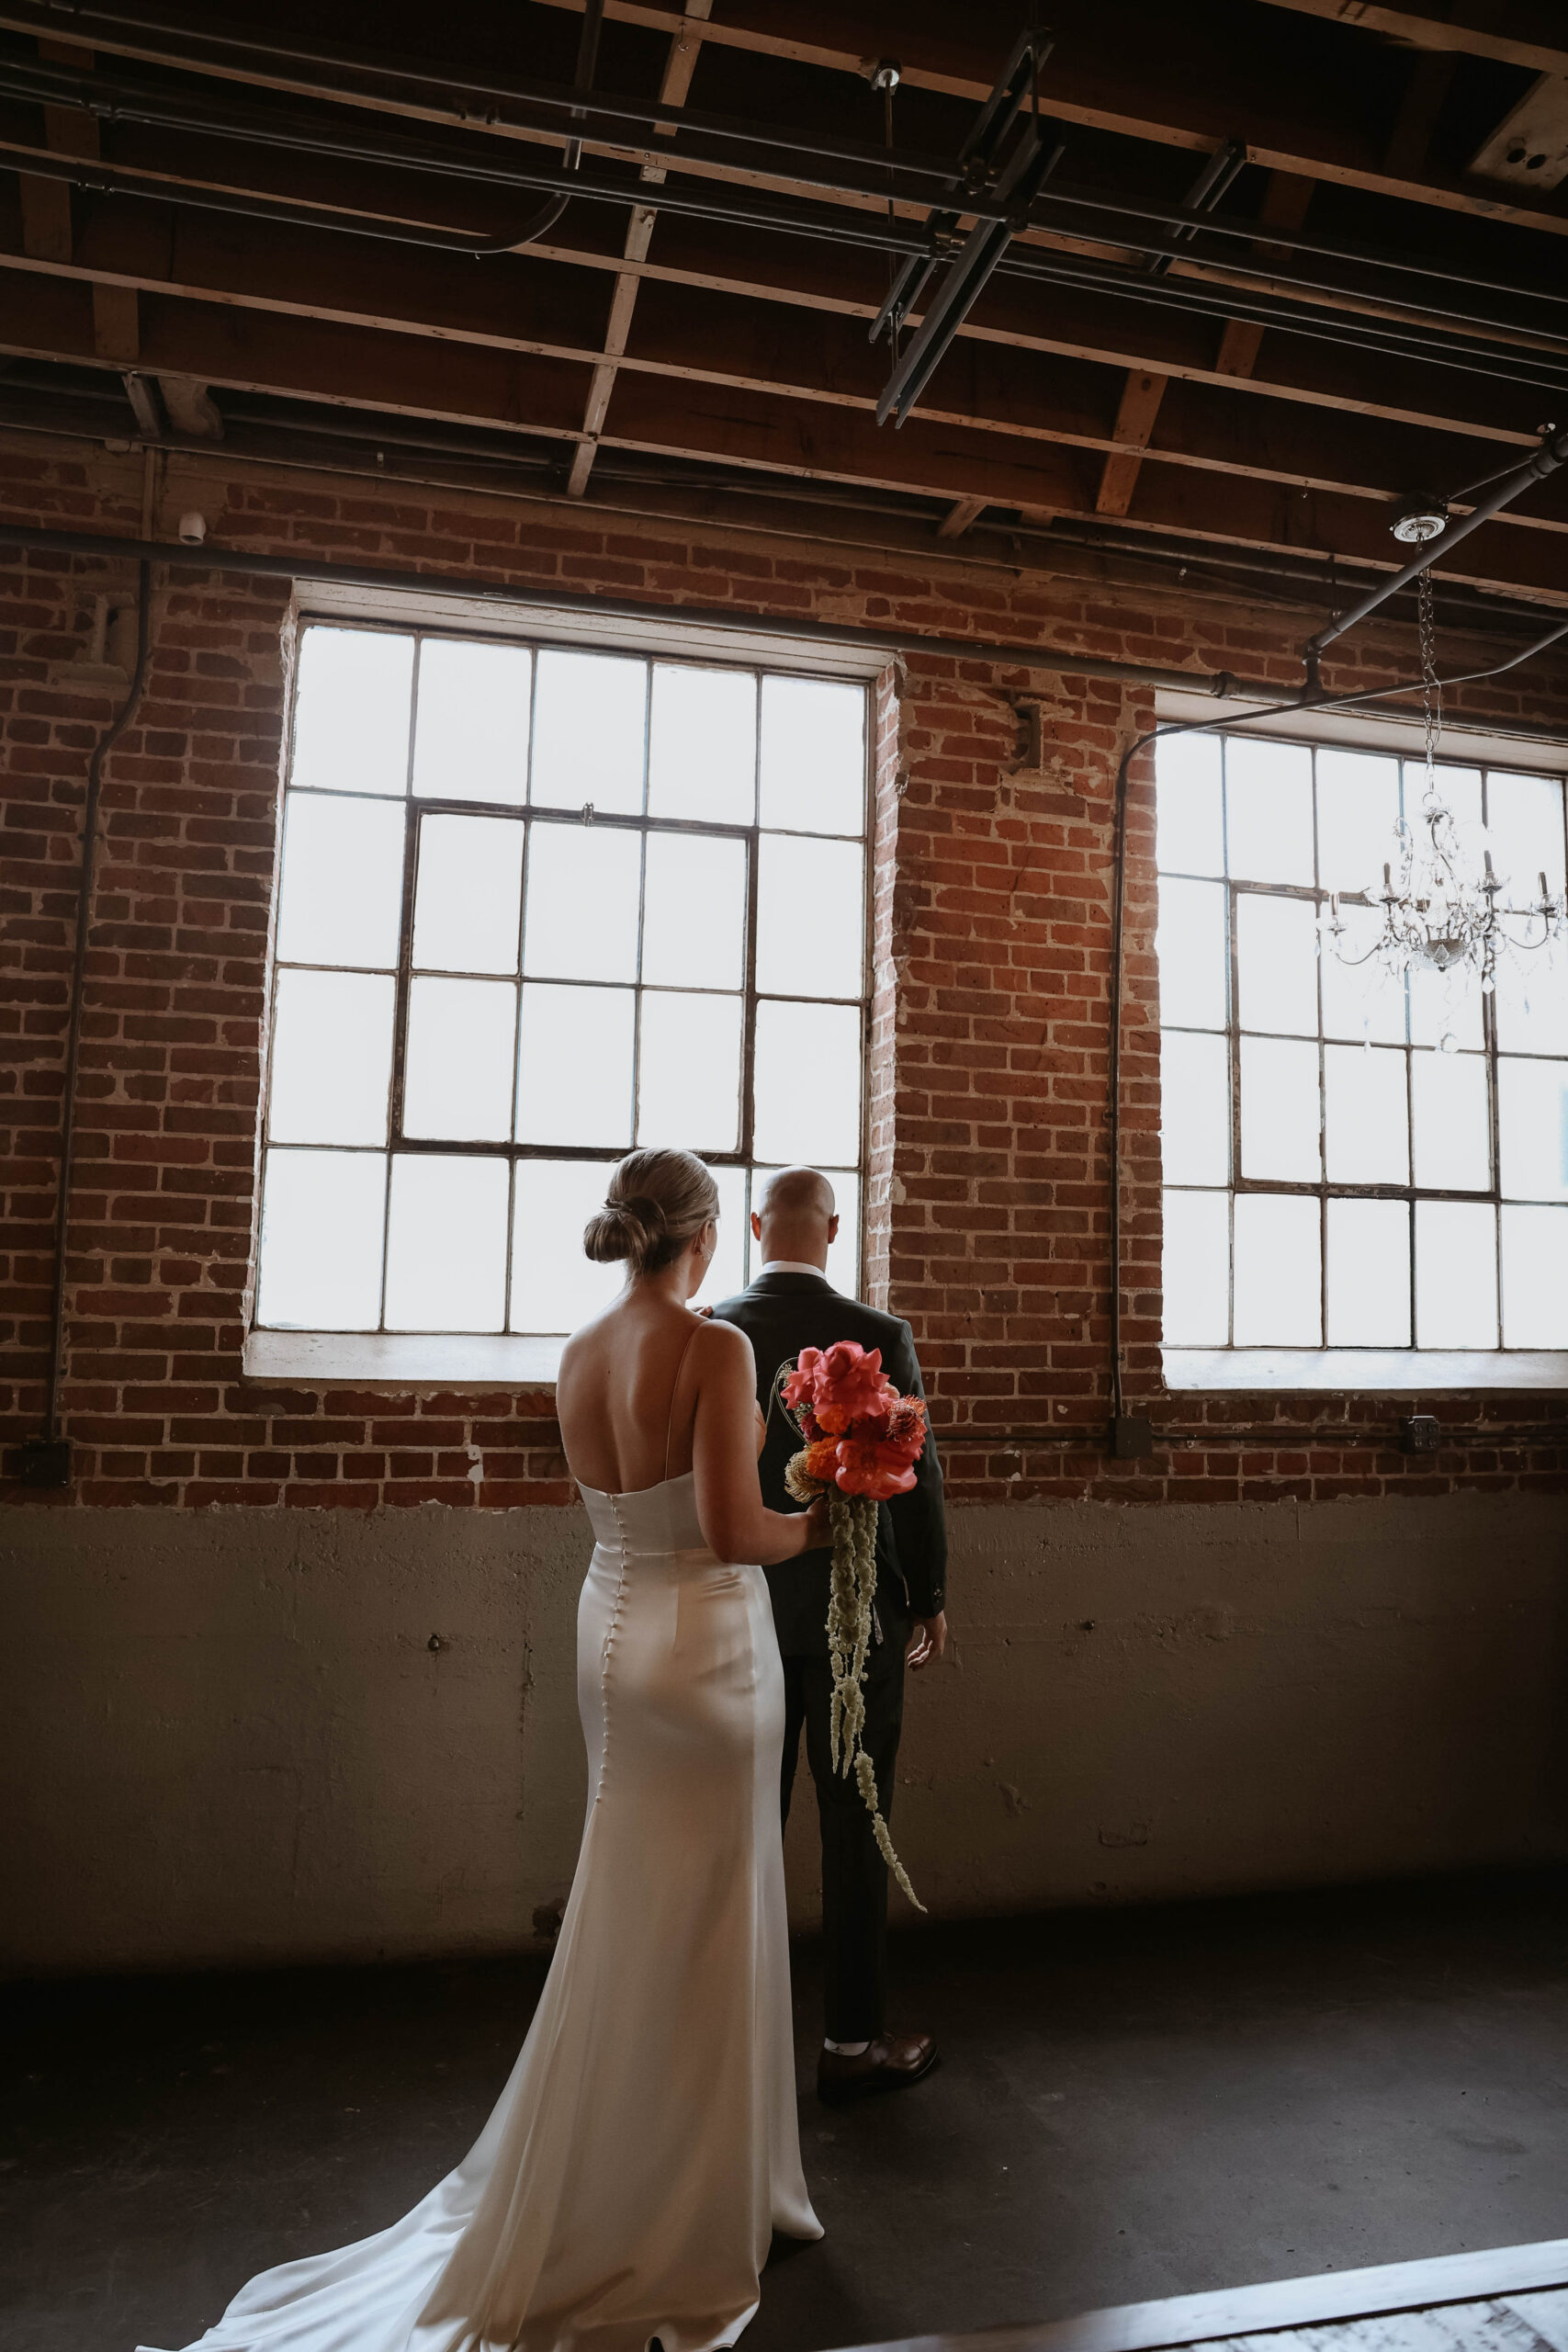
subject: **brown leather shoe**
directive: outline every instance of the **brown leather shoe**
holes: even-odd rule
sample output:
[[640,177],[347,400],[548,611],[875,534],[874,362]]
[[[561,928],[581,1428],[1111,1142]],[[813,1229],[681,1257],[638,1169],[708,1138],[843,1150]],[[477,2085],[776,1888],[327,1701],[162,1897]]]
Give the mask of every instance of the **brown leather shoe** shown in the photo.
[[818,2056],[818,2086],[819,2098],[829,2105],[908,2087],[920,2080],[935,2064],[938,2055],[934,2039],[927,2033],[894,2037],[884,2035],[872,2040],[863,2052],[852,2056],[823,2049]]

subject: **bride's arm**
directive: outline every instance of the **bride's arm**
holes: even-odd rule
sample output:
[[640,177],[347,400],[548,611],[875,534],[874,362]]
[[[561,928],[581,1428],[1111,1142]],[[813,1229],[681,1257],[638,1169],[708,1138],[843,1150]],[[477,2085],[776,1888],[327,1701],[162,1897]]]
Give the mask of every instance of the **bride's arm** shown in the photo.
[[694,1437],[694,1468],[697,1512],[705,1543],[720,1560],[773,1566],[830,1541],[825,1512],[818,1507],[795,1514],[774,1513],[762,1504],[757,1467],[755,1370],[750,1340],[735,1326],[714,1321],[699,1335],[698,1386]]

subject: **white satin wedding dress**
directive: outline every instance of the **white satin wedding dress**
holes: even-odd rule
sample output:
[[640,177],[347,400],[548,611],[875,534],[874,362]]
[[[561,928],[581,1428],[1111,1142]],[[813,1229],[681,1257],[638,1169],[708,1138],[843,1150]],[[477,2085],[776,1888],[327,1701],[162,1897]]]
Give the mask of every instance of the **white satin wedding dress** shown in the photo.
[[467,2158],[400,2222],[345,2249],[286,2264],[252,2279],[200,2343],[203,2352],[642,2352],[656,2336],[666,2352],[705,2352],[732,2342],[755,2312],[772,2232],[820,2237],[801,2168],[795,2102],[778,1787],[784,1711],[783,1678],[766,1583],[760,1567],[722,1564],[703,1544],[691,1474],[626,1495],[582,1490],[596,1538],[577,1620],[579,1702],[590,1762],[590,1802],[574,1883],[538,2009],[501,2099]]

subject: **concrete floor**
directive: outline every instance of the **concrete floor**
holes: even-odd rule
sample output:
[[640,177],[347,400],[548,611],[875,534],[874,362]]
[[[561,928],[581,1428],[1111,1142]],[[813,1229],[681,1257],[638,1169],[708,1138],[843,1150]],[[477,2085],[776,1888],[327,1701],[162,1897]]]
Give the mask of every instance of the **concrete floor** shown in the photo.
[[[908,2097],[846,2111],[802,2104],[805,2165],[828,2239],[776,2255],[745,2352],[787,2352],[1062,2314],[1099,2304],[1568,2233],[1568,1872],[929,1928],[895,1945],[899,2020],[938,2031],[945,2064]],[[0,2161],[0,2341],[8,2352],[126,2352],[139,2341],[182,2346],[257,2268],[358,2236],[396,2218],[463,2153],[507,2073],[541,1980],[538,1965],[521,1962],[67,1984],[12,1989]],[[796,1951],[796,2012],[804,2087],[818,2013],[816,1954]]]

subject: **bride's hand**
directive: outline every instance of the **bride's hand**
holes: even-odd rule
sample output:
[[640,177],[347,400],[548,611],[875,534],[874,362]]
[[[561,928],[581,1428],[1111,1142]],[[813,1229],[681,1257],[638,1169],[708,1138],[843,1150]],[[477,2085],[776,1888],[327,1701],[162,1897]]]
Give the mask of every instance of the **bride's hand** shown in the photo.
[[815,1497],[802,1517],[805,1522],[801,1550],[807,1551],[830,1545],[833,1540],[829,1516],[829,1498],[825,1492]]

